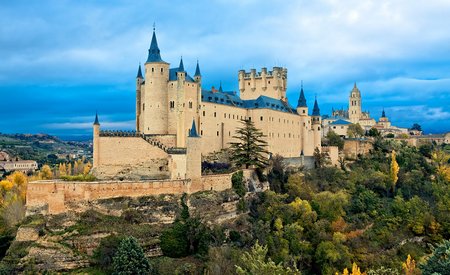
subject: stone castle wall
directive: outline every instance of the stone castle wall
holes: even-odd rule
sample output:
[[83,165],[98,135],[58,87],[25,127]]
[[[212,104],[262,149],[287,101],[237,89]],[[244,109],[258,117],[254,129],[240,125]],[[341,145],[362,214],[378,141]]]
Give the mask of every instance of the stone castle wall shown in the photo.
[[222,191],[231,188],[231,174],[205,176],[197,180],[171,180],[137,181],[113,181],[91,182],[42,181],[32,182],[27,185],[27,198],[26,205],[28,214],[39,212],[43,214],[56,214],[66,212],[66,205],[71,202],[86,201],[119,197],[136,197],[152,195],[192,193],[205,190],[209,190]]

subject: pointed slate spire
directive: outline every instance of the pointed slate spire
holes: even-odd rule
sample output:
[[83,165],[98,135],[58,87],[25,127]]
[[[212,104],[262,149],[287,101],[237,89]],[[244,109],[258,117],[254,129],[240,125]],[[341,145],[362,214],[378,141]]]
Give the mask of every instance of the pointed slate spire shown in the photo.
[[100,125],[98,117],[98,113],[96,112],[95,120],[93,124],[96,125]]
[[150,47],[148,51],[148,57],[147,62],[164,62],[161,58],[160,51],[157,41],[155,31],[155,26],[153,29],[153,33],[151,42]]
[[317,98],[316,96],[313,109],[312,116],[320,116],[320,110],[318,106],[317,99]]
[[184,66],[182,57],[181,56],[179,67],[177,71],[180,72],[184,72],[185,70],[184,71]]
[[307,107],[307,104],[306,99],[304,93],[303,87],[303,83],[302,82],[301,89],[301,90],[298,102],[297,108],[303,107]]
[[137,76],[137,78],[143,79],[141,67],[141,64],[139,64]]
[[222,86],[222,82],[220,80],[219,92],[223,92]]
[[195,73],[194,76],[201,76],[199,65],[198,59],[197,62]]
[[195,120],[193,120],[191,129],[190,129],[189,133],[189,137],[199,137],[197,132],[196,127]]
[[383,107],[382,116],[383,118],[386,117],[384,108]]

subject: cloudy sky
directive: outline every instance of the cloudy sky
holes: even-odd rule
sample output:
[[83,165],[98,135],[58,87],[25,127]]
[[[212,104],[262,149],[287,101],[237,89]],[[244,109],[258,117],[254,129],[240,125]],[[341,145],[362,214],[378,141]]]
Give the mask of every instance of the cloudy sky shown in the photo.
[[218,86],[221,80],[225,90],[238,90],[237,73],[239,69],[284,66],[288,67],[288,96],[291,103],[296,104],[302,79],[309,105],[317,95],[322,114],[330,113],[332,107],[346,107],[349,92],[356,81],[363,95],[363,109],[368,110],[377,120],[383,108],[396,126],[408,127],[417,122],[428,132],[450,132],[450,0],[407,0],[341,1],[337,0],[301,1],[274,0],[134,1],[116,0],[86,1],[53,0],[46,1],[16,0],[0,2],[0,132],[7,133],[23,132],[32,133],[42,132],[60,135],[90,134],[95,111],[99,112],[102,127],[114,129],[132,129],[134,124],[135,89],[134,82],[139,62],[145,63],[154,21],[163,60],[177,67],[182,54],[186,70],[193,74],[196,60],[200,61],[204,87]]

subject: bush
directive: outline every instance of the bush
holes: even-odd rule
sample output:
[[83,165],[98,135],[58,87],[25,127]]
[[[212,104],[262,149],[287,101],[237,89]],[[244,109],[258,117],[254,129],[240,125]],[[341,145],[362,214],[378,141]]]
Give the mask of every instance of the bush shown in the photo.
[[145,256],[143,250],[134,237],[127,237],[121,241],[116,253],[113,259],[113,274],[151,274],[151,268],[149,262]]
[[160,246],[162,251],[164,255],[175,258],[187,256],[189,248],[187,237],[187,227],[184,223],[180,222],[175,222],[172,227],[163,231],[160,240]]
[[86,182],[95,181],[97,180],[96,177],[91,174],[85,174],[87,175],[80,174],[79,175],[73,176],[72,176],[67,175],[59,177],[64,181],[82,181]]
[[424,275],[440,274],[445,275],[450,275],[450,240],[445,240],[444,242],[435,248],[432,254],[425,263],[420,266],[421,270]]
[[233,174],[231,179],[232,181],[232,187],[237,194],[241,197],[243,197],[247,191],[247,189],[244,184],[243,171],[239,171]]

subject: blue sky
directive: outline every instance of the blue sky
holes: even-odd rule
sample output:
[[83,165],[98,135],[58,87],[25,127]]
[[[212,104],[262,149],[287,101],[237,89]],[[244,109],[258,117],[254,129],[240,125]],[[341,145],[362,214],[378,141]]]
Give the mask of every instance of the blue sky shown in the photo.
[[288,67],[288,99],[295,106],[302,79],[308,102],[311,106],[316,93],[322,114],[330,113],[332,107],[346,107],[348,94],[356,80],[363,96],[363,109],[368,110],[377,120],[384,107],[394,125],[408,127],[417,121],[428,132],[450,132],[450,15],[450,0],[409,1],[405,0],[343,1],[334,0],[304,1],[273,0],[269,1],[242,0],[190,1],[127,1],[123,0],[83,1],[54,0],[50,1],[17,0],[0,2],[0,133],[35,133],[42,132],[59,135],[90,135],[95,111],[98,110],[102,127],[113,129],[130,129],[134,128],[135,76],[139,62],[145,62],[154,22],[163,59],[177,67],[182,54],[186,70],[193,74],[196,60],[200,60],[204,89],[219,85],[221,80],[225,90],[238,90],[237,73],[239,69],[284,66]]

